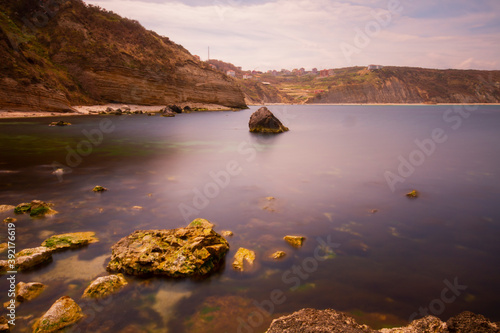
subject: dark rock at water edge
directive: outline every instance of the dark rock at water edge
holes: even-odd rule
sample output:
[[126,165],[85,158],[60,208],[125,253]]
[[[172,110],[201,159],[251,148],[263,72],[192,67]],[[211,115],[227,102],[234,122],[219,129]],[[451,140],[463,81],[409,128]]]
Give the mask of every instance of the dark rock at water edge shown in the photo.
[[250,118],[249,125],[250,132],[273,133],[280,133],[290,130],[282,124],[280,120],[276,118],[272,112],[266,107],[262,107],[252,114]]
[[176,113],[182,113],[182,108],[176,105],[169,105],[170,110]]
[[398,328],[374,330],[366,325],[360,325],[351,317],[341,312],[331,309],[322,310],[310,309],[302,309],[292,314],[281,317],[273,321],[266,333],[279,333],[283,332],[292,333],[301,333],[305,332],[312,333],[398,333],[499,333],[500,330],[497,324],[491,322],[483,316],[468,312],[464,312],[455,317],[449,319],[446,323],[433,316],[427,316],[423,318],[415,320],[407,326]]

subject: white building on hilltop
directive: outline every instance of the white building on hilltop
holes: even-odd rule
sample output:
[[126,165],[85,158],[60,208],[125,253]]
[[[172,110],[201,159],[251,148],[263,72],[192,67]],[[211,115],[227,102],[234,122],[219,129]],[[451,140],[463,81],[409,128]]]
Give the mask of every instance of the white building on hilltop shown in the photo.
[[372,64],[368,66],[367,69],[370,70],[376,70],[381,69],[384,67],[381,65],[374,65]]

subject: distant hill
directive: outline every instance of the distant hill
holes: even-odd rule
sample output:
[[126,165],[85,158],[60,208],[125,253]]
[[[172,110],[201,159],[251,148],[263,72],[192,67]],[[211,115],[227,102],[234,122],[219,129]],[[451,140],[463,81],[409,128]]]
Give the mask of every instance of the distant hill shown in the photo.
[[[206,62],[216,67],[216,69],[226,74],[228,70],[232,70],[236,73],[233,79],[244,94],[246,104],[253,104],[278,103],[293,103],[295,99],[279,89],[275,85],[262,83],[268,81],[260,79],[262,78],[261,74],[254,75],[249,72],[251,71],[245,71],[241,70],[241,67],[238,67],[233,64],[219,60],[211,59]],[[252,79],[243,79],[244,74],[248,74],[252,75]]]
[[208,64],[199,61],[181,46],[143,27],[136,21],[120,17],[112,12],[86,4],[80,0],[0,0],[0,109],[60,111],[69,111],[71,105],[115,102],[120,103],[150,105],[158,104],[193,103],[214,104],[237,108],[246,107],[243,94],[234,81],[222,73],[210,68]]
[[320,92],[309,98],[306,102],[310,104],[319,103],[426,103],[430,104],[439,103],[500,103],[500,71],[460,70],[443,70],[405,67],[385,67],[381,69],[373,70],[356,67],[335,70],[335,75],[323,80],[327,85],[324,91]]

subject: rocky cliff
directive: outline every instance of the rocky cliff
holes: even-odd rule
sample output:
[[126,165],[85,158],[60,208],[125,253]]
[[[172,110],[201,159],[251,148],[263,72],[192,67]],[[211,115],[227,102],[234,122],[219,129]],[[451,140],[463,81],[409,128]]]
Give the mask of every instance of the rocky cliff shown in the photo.
[[71,110],[70,105],[114,102],[146,105],[188,103],[216,104],[236,108],[246,107],[243,94],[234,82],[223,73],[210,69],[208,65],[197,60],[185,49],[166,38],[145,29],[136,21],[126,19],[98,7],[87,5],[80,0],[21,0],[14,2],[7,0],[0,0],[0,56],[2,60],[0,75],[0,109],[62,111]]
[[442,70],[399,67],[385,67],[385,68],[373,71],[356,68],[346,71],[340,71],[333,78],[328,90],[318,94],[307,101],[307,103],[434,103],[500,103],[500,71],[452,70]]

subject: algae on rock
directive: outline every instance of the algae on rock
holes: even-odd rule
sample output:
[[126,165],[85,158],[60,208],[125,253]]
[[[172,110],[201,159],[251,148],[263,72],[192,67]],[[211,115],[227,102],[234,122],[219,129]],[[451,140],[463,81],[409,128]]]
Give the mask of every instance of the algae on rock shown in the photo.
[[123,275],[124,274],[119,273],[119,274],[100,277],[91,282],[91,283],[85,290],[81,298],[104,298],[120,290],[128,284]]
[[16,206],[14,210],[15,214],[22,214],[29,213],[33,217],[41,217],[47,215],[53,215],[59,213],[51,208],[54,205],[38,200],[34,200],[30,203],[22,203]]
[[163,275],[174,277],[205,276],[220,266],[229,248],[228,242],[211,228],[206,220],[197,219],[191,223],[189,227],[167,230],[138,230],[123,238],[112,247],[112,256],[107,268],[110,272],[122,272],[133,275]]
[[78,304],[74,300],[67,296],[59,298],[42,317],[37,320],[33,326],[33,333],[49,333],[58,331],[68,326],[72,325],[83,318],[82,310]]
[[78,232],[76,233],[71,233],[56,235],[52,236],[44,241],[41,245],[53,251],[58,250],[70,248],[76,248],[84,246],[93,243],[100,241],[95,237],[95,232]]

